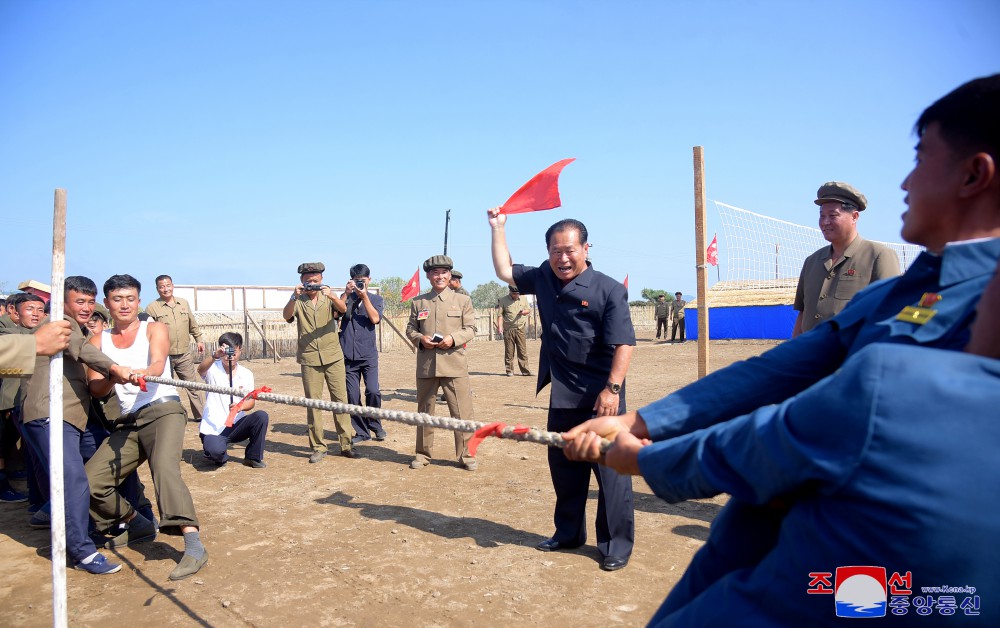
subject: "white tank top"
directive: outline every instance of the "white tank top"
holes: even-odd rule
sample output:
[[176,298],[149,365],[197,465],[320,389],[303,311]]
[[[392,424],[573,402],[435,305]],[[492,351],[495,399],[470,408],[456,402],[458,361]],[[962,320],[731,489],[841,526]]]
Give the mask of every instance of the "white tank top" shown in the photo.
[[[145,369],[149,364],[149,342],[147,334],[148,321],[140,321],[140,328],[132,345],[127,348],[118,348],[113,343],[111,330],[103,330],[101,351],[120,365],[135,369]],[[149,382],[147,386],[147,392],[142,392],[138,386],[131,384],[116,384],[115,389],[120,405],[122,415],[142,408],[155,400],[165,397],[178,395],[177,389],[173,386],[157,384]],[[169,356],[166,360],[163,376],[169,376],[170,372]]]

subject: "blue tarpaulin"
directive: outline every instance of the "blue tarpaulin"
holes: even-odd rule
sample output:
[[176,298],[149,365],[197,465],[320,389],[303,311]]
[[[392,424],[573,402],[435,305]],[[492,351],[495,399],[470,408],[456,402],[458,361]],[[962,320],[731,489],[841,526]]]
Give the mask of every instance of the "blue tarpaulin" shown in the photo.
[[[797,313],[790,304],[762,306],[715,307],[709,309],[709,335],[711,339],[790,339]],[[685,310],[686,316],[686,334],[688,339],[694,340],[698,339],[698,310],[689,308]]]

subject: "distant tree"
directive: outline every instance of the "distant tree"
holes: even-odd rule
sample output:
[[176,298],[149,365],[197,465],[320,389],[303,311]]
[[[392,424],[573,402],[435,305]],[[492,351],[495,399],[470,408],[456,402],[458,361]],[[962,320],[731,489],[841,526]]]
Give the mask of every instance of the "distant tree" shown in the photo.
[[381,287],[380,293],[384,300],[384,310],[387,315],[398,315],[408,310],[409,303],[401,303],[401,291],[407,280],[396,276],[392,276],[377,280],[373,280],[370,284]]
[[651,305],[649,301],[643,300],[634,300],[629,302],[629,306],[640,307],[647,307]]
[[498,300],[508,293],[508,289],[496,281],[478,285],[471,293],[471,297],[474,308],[483,309],[496,307]]
[[673,295],[664,290],[660,290],[644,288],[641,292],[642,297],[647,300],[647,303],[655,303],[661,295],[665,296],[668,303],[673,301],[674,299]]

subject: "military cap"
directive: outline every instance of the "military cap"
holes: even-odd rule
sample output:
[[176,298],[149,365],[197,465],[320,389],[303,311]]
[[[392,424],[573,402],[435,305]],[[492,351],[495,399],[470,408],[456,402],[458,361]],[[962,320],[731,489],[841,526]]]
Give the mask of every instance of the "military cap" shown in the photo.
[[110,316],[107,310],[103,306],[97,305],[94,310],[90,318],[94,318],[96,316],[102,318],[105,324],[110,323]]
[[867,206],[867,199],[863,194],[850,184],[842,182],[833,181],[825,183],[818,189],[815,204],[820,205],[829,202],[838,202],[847,204],[852,206],[859,211],[864,211]]
[[298,274],[315,273],[321,273],[325,272],[325,265],[320,262],[310,262],[308,263],[303,263],[298,266]]
[[510,292],[519,292],[519,289],[514,285],[508,285],[508,288]]
[[452,270],[451,274],[453,279],[461,279],[463,278],[463,274],[459,271],[455,270]]
[[427,272],[434,268],[445,268],[449,270],[453,269],[453,261],[448,255],[434,255],[426,260],[423,264],[423,270]]

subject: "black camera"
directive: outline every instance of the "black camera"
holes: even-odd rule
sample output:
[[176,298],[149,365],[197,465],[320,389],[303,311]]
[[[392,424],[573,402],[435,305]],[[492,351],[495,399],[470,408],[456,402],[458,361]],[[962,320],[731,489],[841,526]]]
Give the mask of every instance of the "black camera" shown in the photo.
[[360,290],[365,290],[365,283],[363,279],[356,279],[354,280],[353,281],[354,285]]
[[322,284],[305,283],[303,286],[303,290],[308,291],[320,291],[326,285]]
[[223,344],[224,351],[228,359],[232,359],[235,355],[235,348],[227,344]]

